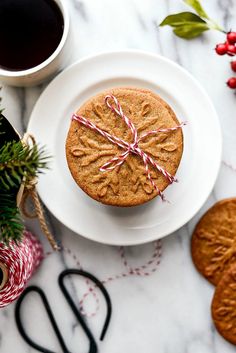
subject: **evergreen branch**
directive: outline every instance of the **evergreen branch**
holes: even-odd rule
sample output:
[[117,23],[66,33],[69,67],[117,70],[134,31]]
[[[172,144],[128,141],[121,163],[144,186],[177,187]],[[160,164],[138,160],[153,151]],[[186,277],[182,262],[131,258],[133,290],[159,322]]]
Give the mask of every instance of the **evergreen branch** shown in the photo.
[[20,142],[12,141],[11,142],[5,143],[1,149],[0,147],[0,191],[8,191],[14,188],[19,188],[23,178],[26,184],[30,180],[38,175],[43,169],[47,168],[47,164],[49,157],[46,155],[43,147],[40,148],[36,145],[31,146],[25,145]]
[[36,145],[31,146],[27,145],[23,145],[20,141],[11,141],[5,143],[0,149],[0,241],[8,244],[10,240],[16,241],[16,242],[21,240],[24,227],[19,209],[16,204],[16,195],[23,180],[26,184],[33,178],[43,171],[43,169],[47,168],[47,162],[49,158],[42,147],[40,148]]
[[7,244],[12,240],[16,242],[21,241],[24,227],[20,212],[16,202],[16,196],[22,182],[23,181],[27,184],[31,179],[35,177],[47,167],[47,162],[49,158],[42,147],[40,149],[35,143],[31,146],[22,144],[19,140],[18,135],[8,121],[2,114],[3,109],[1,109],[1,96],[0,99],[0,133],[1,137],[0,150],[0,241]]
[[9,194],[0,193],[0,241],[8,244],[12,240],[16,242],[21,241],[24,227],[20,214],[18,207],[16,206],[15,195]]

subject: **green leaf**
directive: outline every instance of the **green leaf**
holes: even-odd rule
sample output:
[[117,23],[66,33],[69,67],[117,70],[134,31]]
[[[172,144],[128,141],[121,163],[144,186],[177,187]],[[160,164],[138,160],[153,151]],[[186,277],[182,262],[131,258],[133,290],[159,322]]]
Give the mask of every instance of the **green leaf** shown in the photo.
[[164,20],[160,25],[161,26],[169,25],[170,26],[174,28],[174,33],[181,38],[190,39],[194,38],[200,35],[205,31],[209,30],[209,26],[206,21],[205,21],[195,14],[190,12],[184,12],[176,14],[167,16]]
[[182,26],[185,25],[189,25],[197,23],[202,23],[206,24],[206,22],[197,15],[191,12],[181,12],[181,13],[170,15],[165,18],[160,24],[159,26],[163,26],[168,25],[174,27]]
[[191,39],[195,38],[199,36],[205,31],[209,30],[209,28],[207,24],[201,23],[195,23],[195,24],[179,26],[180,27],[175,27],[175,29],[173,30],[175,34],[179,37],[187,39]]
[[202,18],[209,19],[209,17],[203,8],[199,0],[184,0],[185,3],[190,6],[196,11],[198,15],[202,17]]

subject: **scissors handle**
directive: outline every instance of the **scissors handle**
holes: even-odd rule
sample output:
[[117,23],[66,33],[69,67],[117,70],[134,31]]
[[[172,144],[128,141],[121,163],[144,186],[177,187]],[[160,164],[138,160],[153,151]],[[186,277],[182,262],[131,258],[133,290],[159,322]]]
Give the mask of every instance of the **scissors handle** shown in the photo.
[[20,333],[25,340],[30,346],[39,351],[43,353],[56,353],[43,347],[36,343],[30,338],[26,332],[21,320],[21,306],[26,296],[31,292],[35,292],[39,294],[43,303],[54,331],[57,337],[61,347],[63,351],[63,353],[70,353],[66,346],[63,338],[60,332],[50,307],[47,299],[44,293],[39,287],[35,286],[28,286],[24,291],[18,300],[16,304],[15,311],[15,317],[17,326]]
[[[100,341],[104,339],[110,321],[112,309],[111,302],[110,298],[106,289],[100,281],[95,277],[89,273],[85,271],[76,269],[67,269],[60,274],[58,279],[59,285],[68,303],[89,340],[89,353],[97,353],[97,345],[93,336],[84,319],[81,314],[77,308],[66,287],[64,283],[64,278],[69,275],[79,275],[89,279],[100,289],[104,296],[107,306],[107,312],[105,321],[100,338]],[[39,351],[43,353],[56,353],[41,346],[36,343],[28,336],[22,323],[21,316],[21,308],[23,301],[27,295],[31,292],[35,292],[39,294],[44,305],[46,311],[48,315],[53,328],[62,349],[64,353],[70,353],[66,346],[63,338],[60,332],[52,312],[45,294],[39,287],[35,286],[28,286],[24,291],[19,298],[16,304],[15,311],[15,317],[17,326],[20,333],[24,339],[30,346]]]
[[[87,278],[92,281],[95,285],[97,287],[100,289],[105,299],[107,306],[107,312],[106,317],[102,331],[100,336],[100,340],[103,340],[107,331],[111,316],[112,310],[112,306],[110,297],[106,289],[102,283],[94,276],[88,272],[84,271],[85,270],[73,269],[67,269],[63,271],[62,271],[58,279],[59,285],[66,299],[71,307],[72,310],[83,328],[85,332],[91,343],[94,341],[93,337],[90,331],[85,323],[83,318],[77,308],[67,290],[64,284],[64,278],[69,275],[79,275],[83,277]],[[88,353],[93,353],[93,351],[92,351]]]

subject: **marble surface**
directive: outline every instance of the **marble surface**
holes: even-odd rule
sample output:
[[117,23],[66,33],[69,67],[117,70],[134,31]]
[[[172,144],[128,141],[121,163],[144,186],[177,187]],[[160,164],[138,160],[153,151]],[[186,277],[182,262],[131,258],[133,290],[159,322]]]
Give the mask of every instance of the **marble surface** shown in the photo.
[[[162,240],[162,259],[157,271],[150,276],[142,277],[134,276],[113,281],[105,285],[113,301],[113,316],[105,342],[98,341],[105,314],[104,299],[100,298],[100,308],[95,316],[87,319],[88,324],[97,339],[99,352],[108,353],[128,352],[133,353],[153,352],[166,353],[230,353],[236,351],[234,347],[222,339],[216,331],[211,319],[210,304],[214,289],[196,271],[191,260],[189,242],[193,228],[202,213],[217,200],[236,195],[235,173],[223,163],[213,191],[199,213],[186,225],[174,234]],[[185,10],[186,6],[179,0],[65,0],[69,8],[74,39],[72,62],[85,56],[115,49],[135,48],[161,54],[175,61],[192,73],[204,87],[211,98],[220,117],[224,141],[223,152],[223,162],[236,166],[236,122],[235,118],[236,96],[228,89],[224,83],[231,74],[227,58],[216,56],[213,49],[216,43],[223,40],[222,33],[212,32],[190,42],[175,37],[169,28],[157,28],[156,23],[161,21],[167,14]],[[75,260],[65,251],[59,255],[55,254],[49,256],[32,279],[30,284],[38,284],[45,289],[59,325],[71,352],[88,352],[88,343],[80,327],[69,310],[57,285],[57,276],[64,267],[76,267]],[[58,239],[75,253],[83,267],[101,279],[121,273],[124,269],[117,248],[93,243],[76,235],[59,223],[53,216],[49,215],[51,226]],[[25,131],[33,106],[48,83],[32,88],[15,88],[3,85],[2,95],[5,108],[5,114],[20,132]],[[36,340],[56,352],[61,352],[37,297],[33,296],[23,308],[25,325]],[[0,353],[34,353],[19,335],[15,325],[14,304],[0,311]],[[236,2],[232,0],[205,0],[204,4],[209,14],[228,29],[235,28],[236,14]],[[127,248],[126,253],[130,263],[134,266],[142,265],[152,254],[153,244]],[[67,284],[77,302],[86,289],[84,281],[77,279]],[[93,312],[95,305],[93,298],[89,297],[85,304],[87,312]],[[42,238],[37,222],[27,222],[28,227]],[[44,242],[46,250],[48,245]]]

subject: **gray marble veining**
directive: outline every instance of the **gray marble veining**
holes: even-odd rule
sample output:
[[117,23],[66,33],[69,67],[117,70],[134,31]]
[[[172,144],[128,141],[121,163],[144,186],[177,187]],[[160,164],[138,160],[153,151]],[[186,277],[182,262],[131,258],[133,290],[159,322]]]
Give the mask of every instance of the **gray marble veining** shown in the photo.
[[[106,286],[112,297],[114,310],[110,328],[105,341],[99,344],[99,352],[108,353],[128,352],[133,353],[232,353],[236,349],[218,335],[211,320],[210,307],[213,289],[197,272],[191,262],[189,243],[192,231],[196,222],[206,209],[217,200],[236,195],[235,173],[223,163],[213,192],[199,213],[186,225],[173,235],[163,239],[163,254],[161,263],[157,271],[149,277],[134,276],[110,282]],[[169,28],[158,29],[157,25],[167,14],[187,10],[186,4],[179,0],[64,0],[68,5],[70,11],[74,43],[74,48],[71,63],[87,55],[116,49],[135,48],[161,54],[177,62],[193,74],[204,87],[211,98],[220,117],[224,140],[223,159],[226,163],[236,166],[236,121],[235,117],[236,97],[223,83],[232,75],[227,59],[216,56],[213,49],[217,43],[224,40],[222,33],[210,32],[201,37],[190,42],[182,40],[174,36]],[[57,284],[58,273],[64,268],[76,266],[75,262],[66,252],[61,255],[55,254],[48,256],[31,282],[42,286],[46,291],[61,329],[72,352],[88,352],[88,344],[82,330],[69,310]],[[93,273],[101,279],[123,272],[124,268],[116,248],[97,244],[82,238],[73,233],[56,220],[53,216],[49,214],[49,219],[54,232],[67,248],[72,249],[85,269]],[[21,133],[25,130],[34,105],[46,84],[32,88],[16,88],[4,86],[2,92],[6,115]],[[56,352],[60,351],[45,314],[40,308],[40,301],[34,296],[24,308],[25,324],[30,330],[32,337]],[[0,311],[0,353],[33,353],[18,334],[14,320],[14,304]],[[224,25],[227,29],[236,28],[236,2],[232,0],[205,1],[204,5],[211,16]],[[152,244],[126,249],[129,262],[136,266],[144,263],[152,251]],[[87,319],[92,331],[98,340],[104,318],[104,303],[100,297],[100,309],[95,316]],[[68,285],[77,303],[85,289],[84,282],[79,280],[73,280]],[[28,226],[43,238],[38,226],[37,222],[27,222]],[[94,310],[94,301],[90,298],[85,303],[86,309],[90,312]]]

